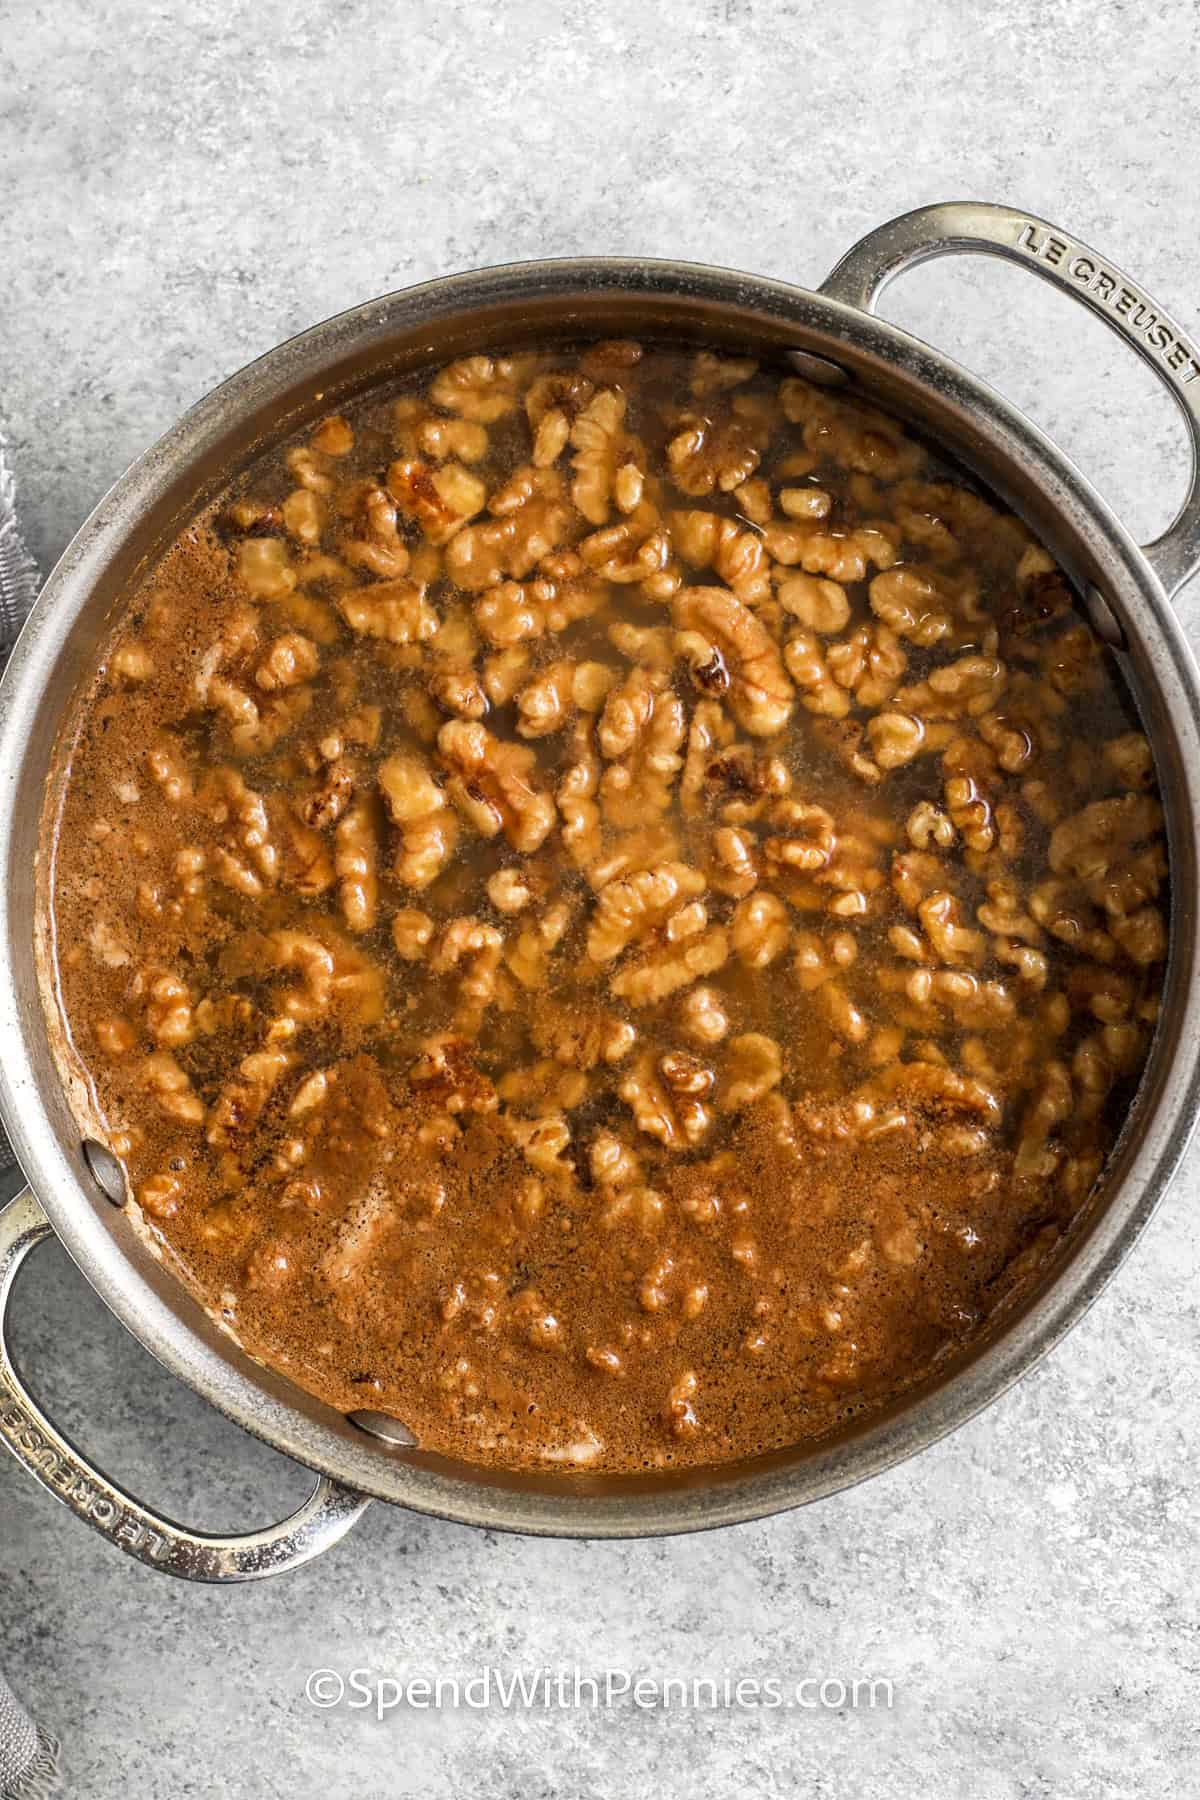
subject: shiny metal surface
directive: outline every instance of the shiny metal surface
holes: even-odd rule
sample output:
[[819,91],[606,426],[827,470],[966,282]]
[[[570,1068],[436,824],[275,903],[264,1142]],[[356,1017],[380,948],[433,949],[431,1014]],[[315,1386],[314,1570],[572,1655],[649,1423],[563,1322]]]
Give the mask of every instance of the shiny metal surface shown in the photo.
[[831,272],[819,291],[873,314],[880,295],[897,275],[930,259],[955,254],[986,254],[1021,265],[1082,303],[1128,343],[1168,389],[1180,409],[1189,434],[1192,462],[1189,489],[1171,526],[1145,549],[1145,554],[1170,597],[1200,564],[1200,359],[1183,329],[1118,266],[1038,216],[991,203],[949,202],[917,209],[887,223],[857,243]]
[[335,1544],[361,1516],[371,1500],[322,1476],[308,1500],[297,1512],[274,1527],[239,1536],[203,1534],[182,1527],[130,1497],[75,1449],[45,1417],[16,1370],[6,1332],[8,1309],[20,1264],[34,1246],[54,1232],[36,1200],[26,1191],[0,1212],[0,1438],[39,1483],[128,1555],[152,1567],[183,1578],[208,1583],[246,1582],[299,1567]]
[[[1195,485],[1179,521],[1143,553],[1089,484],[1032,423],[951,360],[866,311],[889,276],[922,257],[968,248],[1015,256],[1046,275],[1046,255],[1020,243],[1025,226],[1065,244],[1062,256],[1095,254],[1029,216],[974,205],[927,209],[876,231],[846,257],[818,294],[745,274],[682,264],[617,260],[532,263],[450,278],[384,298],[320,325],[242,371],[193,410],[127,473],[87,521],[48,580],[0,691],[0,1107],[29,1180],[55,1229],[106,1303],[165,1364],[243,1426],[342,1485],[422,1511],[494,1528],[577,1536],[636,1536],[714,1527],[812,1501],[894,1464],[965,1421],[1031,1366],[1078,1319],[1131,1246],[1162,1196],[1190,1137],[1200,1101],[1197,903],[1200,854],[1200,687],[1166,594],[1200,558]],[[1085,592],[1094,583],[1125,636],[1122,666],[1156,749],[1173,866],[1172,950],[1160,1028],[1136,1102],[1098,1190],[1053,1268],[974,1345],[884,1411],[830,1439],[729,1467],[657,1476],[518,1475],[466,1465],[378,1439],[248,1359],[152,1258],[123,1213],[96,1192],[51,1056],[33,952],[43,802],[57,731],[130,581],[193,510],[264,444],[381,379],[471,349],[622,332],[726,345],[787,365],[795,351],[834,364],[850,384],[905,418],[1019,510]],[[1166,366],[1195,433],[1198,416],[1182,372]],[[1134,341],[1126,314],[1081,295]],[[1129,282],[1128,290],[1193,354],[1162,312]],[[1161,370],[1162,358],[1150,343],[1135,346]],[[1047,264],[1074,292],[1082,283]]]

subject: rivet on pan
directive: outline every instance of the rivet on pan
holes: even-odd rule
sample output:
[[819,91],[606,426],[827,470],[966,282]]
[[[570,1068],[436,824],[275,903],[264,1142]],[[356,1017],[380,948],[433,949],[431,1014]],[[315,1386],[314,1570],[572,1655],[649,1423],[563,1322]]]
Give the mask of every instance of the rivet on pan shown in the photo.
[[346,1415],[349,1421],[368,1434],[392,1445],[403,1447],[416,1447],[416,1437],[399,1421],[381,1412],[369,1410],[360,1410]]
[[104,1197],[116,1206],[121,1207],[125,1205],[127,1194],[124,1173],[120,1163],[111,1151],[97,1141],[87,1140],[82,1143],[82,1154],[92,1176]]
[[846,385],[849,379],[848,373],[839,365],[821,356],[799,350],[793,350],[786,353],[787,359],[798,374],[816,385],[829,388]]
[[1108,602],[1095,585],[1089,582],[1085,589],[1085,607],[1091,624],[1103,642],[1115,649],[1124,650],[1128,648],[1127,640],[1121,625]]

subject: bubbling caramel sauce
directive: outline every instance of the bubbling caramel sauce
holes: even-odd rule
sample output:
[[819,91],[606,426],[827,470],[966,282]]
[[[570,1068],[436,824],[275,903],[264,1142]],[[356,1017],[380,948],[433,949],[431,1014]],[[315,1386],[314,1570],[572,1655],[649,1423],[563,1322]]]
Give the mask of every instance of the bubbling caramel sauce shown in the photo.
[[1045,1265],[1100,1175],[1149,1051],[1166,948],[1166,855],[1152,759],[1116,670],[1051,559],[1018,522],[872,408],[738,358],[620,342],[462,361],[365,399],[259,462],[186,529],[132,595],[65,741],[47,889],[67,1076],[84,1079],[146,1223],[184,1279],[254,1354],[341,1409],[392,1412],[426,1447],[482,1463],[612,1471],[722,1462],[819,1436],[881,1404],[975,1334],[1001,1301]]

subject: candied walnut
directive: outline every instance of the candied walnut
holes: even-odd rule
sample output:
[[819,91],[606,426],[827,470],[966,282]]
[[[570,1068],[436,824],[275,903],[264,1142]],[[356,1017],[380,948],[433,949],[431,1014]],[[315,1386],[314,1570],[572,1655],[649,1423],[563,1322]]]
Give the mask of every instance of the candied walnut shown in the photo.
[[776,959],[786,947],[790,931],[787,907],[774,894],[758,891],[740,902],[734,912],[731,924],[731,941],[736,954],[750,968],[763,969]]
[[837,841],[833,817],[826,809],[816,804],[785,798],[774,803],[768,815],[769,822],[778,834],[766,837],[763,847],[767,862],[777,870],[781,868],[811,873],[828,868],[834,857]]
[[393,942],[396,952],[404,961],[415,962],[424,959],[435,931],[435,924],[431,917],[418,909],[402,908],[393,915],[391,929]]
[[374,926],[377,917],[379,847],[375,811],[368,797],[350,807],[337,826],[334,863],[343,915],[348,928],[355,932],[370,931]]
[[996,657],[968,653],[952,663],[933,669],[925,681],[897,690],[895,701],[898,708],[916,715],[923,720],[977,717],[990,711],[1007,683],[1006,665]]
[[781,489],[778,498],[781,511],[790,519],[823,520],[828,518],[832,509],[832,499],[827,491],[814,487],[792,487]]
[[172,972],[160,977],[150,985],[147,1012],[147,1024],[150,1034],[158,1044],[171,1048],[181,1047],[191,1042],[195,1035],[192,993],[186,982]]
[[490,901],[496,909],[507,916],[517,915],[530,904],[534,896],[534,892],[525,873],[520,868],[510,867],[496,871],[487,881],[486,890]]
[[687,747],[680,787],[680,805],[685,816],[694,816],[700,812],[709,791],[710,771],[714,762],[714,753],[731,746],[735,731],[720,705],[714,701],[702,700],[694,707],[688,734]]
[[[391,495],[374,480],[364,480],[340,491],[338,498],[338,510],[343,529],[339,541],[340,552],[346,564],[355,569],[363,569],[388,581],[409,574],[413,561],[399,533],[396,504]],[[308,584],[319,577],[338,585],[353,579],[349,572],[327,558],[308,564],[301,572],[301,584]]]
[[670,535],[660,524],[655,508],[644,502],[626,519],[593,532],[579,543],[579,555],[598,579],[623,586],[639,584],[645,598],[668,599],[679,586],[679,579],[670,565]]
[[806,631],[823,635],[831,635],[844,629],[850,618],[850,603],[843,586],[838,582],[806,574],[790,577],[778,585],[777,597],[780,604]]
[[675,662],[674,633],[668,626],[638,627],[626,621],[616,621],[608,627],[608,638],[615,648],[630,661],[645,669],[658,672],[670,670]]
[[307,900],[314,900],[332,886],[335,875],[333,860],[320,833],[296,819],[288,819],[284,825],[286,841],[282,863],[282,878],[285,886],[292,887]]
[[475,667],[475,661],[479,646],[472,619],[466,610],[458,606],[449,606],[446,610],[436,633],[429,641],[430,667],[428,684],[431,696],[444,711],[465,718],[482,718],[489,711],[489,700]]
[[704,875],[684,864],[667,862],[608,883],[598,897],[587,942],[587,954],[597,964],[611,961],[660,926],[689,901],[705,891]]
[[943,758],[945,809],[968,850],[984,853],[992,849],[996,839],[995,821],[988,790],[995,782],[995,759],[989,748],[977,740],[957,736],[946,749]]
[[531,1167],[543,1175],[570,1176],[574,1165],[566,1155],[572,1141],[570,1125],[560,1112],[529,1120],[509,1115],[508,1124],[514,1139],[518,1143]]
[[775,1041],[761,1033],[748,1033],[729,1039],[718,1101],[721,1111],[736,1112],[763,1099],[782,1080],[782,1058],[779,1046]]
[[1166,923],[1157,907],[1146,907],[1124,917],[1113,919],[1110,928],[1112,936],[1125,954],[1134,962],[1142,966],[1164,961],[1169,950]]
[[751,358],[736,358],[702,350],[694,357],[691,368],[690,386],[693,396],[699,399],[737,387],[750,380],[757,370],[759,364]]
[[113,675],[132,685],[141,683],[149,679],[154,673],[154,661],[145,646],[134,640],[120,645],[114,653],[109,666]]
[[478,602],[474,620],[487,640],[505,651],[550,632],[558,633],[594,612],[603,600],[603,584],[587,571],[581,559],[572,552],[543,558],[537,578],[526,583],[506,582],[489,589]]
[[492,497],[488,507],[495,517],[466,525],[457,531],[445,548],[446,573],[459,586],[476,593],[493,587],[510,577],[521,582],[565,541],[571,528],[571,511],[562,498],[562,483],[555,470],[530,467]]
[[667,444],[666,457],[671,479],[681,491],[693,497],[703,497],[717,489],[726,493],[732,492],[753,475],[761,459],[754,431],[746,421],[733,418],[717,421],[699,411],[682,414],[676,433]]
[[601,762],[595,747],[593,721],[588,716],[577,719],[572,733],[569,752],[571,760],[566,765],[557,791],[556,802],[562,822],[562,841],[567,854],[577,867],[586,868],[598,859],[602,848],[599,806],[596,799],[601,775]]
[[531,990],[543,987],[548,982],[548,966],[551,956],[563,940],[571,922],[571,908],[567,902],[556,902],[546,908],[541,915],[521,931],[506,953],[506,965],[522,987]]
[[717,891],[738,899],[743,898],[753,890],[759,878],[757,841],[747,832],[732,826],[722,826],[711,835],[712,854],[707,873],[709,885]]
[[909,566],[882,571],[871,580],[869,595],[871,608],[887,627],[898,636],[925,648],[938,644],[953,631],[953,616],[947,597],[940,591],[934,574]]
[[[576,453],[572,461],[576,473],[571,493],[576,506],[588,521],[596,526],[606,524],[612,504],[622,513],[630,513],[641,503],[644,475],[645,453],[638,439],[623,431],[626,397],[616,389],[601,388],[578,414],[568,434]],[[558,436],[556,428],[543,449],[544,459],[552,462],[558,453],[547,454]]]
[[394,876],[403,885],[422,890],[436,879],[453,853],[459,830],[444,793],[424,759],[411,754],[397,754],[385,760],[378,770],[378,781],[392,819],[399,829],[400,845],[394,864]]
[[885,1197],[881,1202],[876,1213],[874,1224],[875,1241],[885,1262],[901,1268],[911,1268],[923,1253],[924,1246],[910,1210],[893,1197]]
[[926,800],[922,800],[911,810],[906,823],[906,831],[910,842],[916,850],[928,851],[933,843],[944,850],[949,848],[957,841],[953,823],[941,809]]
[[923,721],[912,714],[896,710],[888,710],[875,715],[867,724],[867,736],[875,762],[884,773],[904,766],[921,754],[937,747],[936,741]]
[[530,668],[530,653],[524,646],[514,646],[484,657],[482,668],[482,684],[490,704],[498,707],[506,705],[514,698]]
[[314,450],[324,455],[339,458],[348,455],[355,445],[354,433],[348,421],[342,415],[330,415],[311,433],[310,444]]
[[637,871],[651,869],[662,862],[678,860],[680,855],[679,838],[673,827],[660,821],[627,831],[615,838],[600,859],[588,865],[584,872],[591,888],[597,893],[611,882]]
[[301,544],[310,548],[319,545],[326,517],[324,503],[318,495],[305,488],[297,488],[287,497],[281,509],[283,523],[288,534]]
[[[711,1113],[701,1097],[713,1086],[712,1073],[681,1053],[673,1060],[667,1056],[657,1060],[652,1051],[640,1053],[632,1072],[621,1082],[618,1092],[631,1110],[637,1130],[656,1140],[667,1150],[680,1151],[693,1147],[702,1141],[711,1124]],[[663,1064],[670,1065],[674,1078],[664,1070]],[[697,1075],[702,1085],[696,1087]]]
[[360,636],[380,639],[391,644],[406,645],[424,642],[437,632],[439,623],[437,615],[426,599],[423,586],[402,577],[343,592],[337,598],[337,608],[351,630]]
[[847,469],[893,481],[919,471],[925,454],[893,419],[871,407],[839,397],[835,399],[805,381],[792,377],[782,382],[779,397],[785,417],[804,426],[805,445],[816,454]]
[[702,1428],[694,1405],[699,1386],[698,1378],[693,1370],[685,1370],[673,1383],[669,1390],[663,1408],[663,1420],[668,1430],[677,1438],[685,1438],[696,1434]]
[[1153,753],[1145,736],[1138,732],[1130,732],[1107,741],[1103,747],[1104,763],[1123,786],[1136,791],[1145,790],[1153,785],[1154,777]]
[[936,1116],[952,1117],[959,1113],[973,1115],[986,1124],[995,1125],[1004,1112],[1000,1098],[986,1083],[977,1078],[963,1075],[943,1064],[926,1061],[896,1063],[872,1076],[865,1089],[866,1093],[885,1099],[901,1097],[932,1112]]
[[535,773],[536,759],[532,751],[497,739],[478,723],[453,720],[442,727],[438,735],[438,750],[452,774],[447,789],[461,811],[484,837],[493,837],[503,831],[513,849],[528,853],[541,847],[557,820],[554,800],[541,786]]
[[588,1088],[587,1076],[579,1069],[570,1069],[550,1056],[521,1069],[509,1069],[509,1073],[501,1076],[497,1089],[500,1099],[529,1111],[544,1112],[549,1108],[557,1112],[568,1112],[579,1105]]
[[852,966],[857,957],[857,946],[853,937],[846,930],[836,930],[824,938],[814,931],[805,930],[796,933],[794,966],[800,986],[806,991],[812,991],[833,979],[841,972]]
[[560,1062],[587,1071],[601,1064],[615,1065],[624,1060],[637,1040],[637,1032],[629,1021],[599,1007],[563,1006],[548,1002],[540,1007],[531,1029],[535,1044]]
[[419,524],[427,540],[434,545],[445,545],[466,521],[481,512],[487,500],[487,489],[481,479],[456,462],[446,462],[435,468],[415,459],[400,459],[390,465],[387,475],[387,488],[402,513]]
[[578,662],[563,658],[548,666],[517,694],[518,733],[530,738],[546,736],[561,729],[576,709],[593,714],[599,711],[616,678],[616,672],[607,665],[595,662]]
[[571,422],[586,407],[594,392],[594,382],[580,370],[560,370],[538,376],[530,384],[525,395],[525,410],[531,426],[535,431],[549,412],[560,412]]
[[334,479],[330,465],[330,460],[323,452],[311,446],[297,446],[286,452],[285,463],[290,473],[300,486],[322,496],[331,494],[334,487]]
[[[184,1190],[184,1183],[180,1175],[169,1170],[163,1170],[153,1175],[137,1189],[137,1200],[143,1212],[158,1220],[168,1220],[178,1213],[180,1201]],[[182,1162],[182,1157],[171,1160]]]
[[801,703],[808,711],[836,719],[845,717],[850,710],[851,699],[844,687],[837,682],[830,668],[825,649],[813,632],[798,632],[789,639],[784,649],[784,660],[788,672],[800,690]]
[[845,1042],[854,1045],[862,1045],[871,1033],[869,1023],[841,983],[834,979],[821,984],[818,993],[818,1001],[833,1032]]
[[1009,774],[1023,771],[1033,760],[1037,746],[1034,736],[1030,729],[1000,713],[985,713],[977,719],[980,736],[993,752],[999,767]]
[[495,1086],[476,1066],[476,1050],[460,1033],[442,1032],[428,1038],[423,1043],[421,1053],[409,1071],[409,1078],[416,1086],[422,1099],[430,1106],[443,1108],[445,1117],[452,1119],[462,1113],[488,1114],[496,1111],[498,1103]]
[[1057,825],[1051,835],[1048,856],[1050,867],[1056,874],[1070,874],[1086,879],[1105,877],[1121,852],[1162,829],[1162,808],[1152,796],[1131,794],[1093,802]]
[[722,927],[706,929],[707,920],[703,905],[682,908],[667,925],[666,941],[652,947],[613,976],[610,983],[611,993],[634,1006],[653,1005],[723,967],[728,957],[728,938]]
[[962,925],[960,903],[954,895],[945,891],[932,893],[920,901],[916,910],[926,934],[937,956],[944,962],[950,964],[969,963],[977,966],[983,961],[986,951],[986,940],[982,934]]
[[429,390],[433,403],[466,419],[485,425],[493,423],[514,409],[522,373],[522,358],[493,358],[481,354],[469,356],[445,366],[434,379]]
[[1035,1095],[1022,1118],[1019,1138],[1014,1159],[1014,1173],[1019,1178],[1053,1174],[1062,1153],[1048,1144],[1051,1134],[1072,1115],[1073,1091],[1069,1069],[1057,1060],[1044,1063],[1037,1072]]
[[343,815],[356,790],[357,780],[355,764],[339,754],[325,766],[317,783],[299,804],[300,815],[306,825],[319,831],[335,823]]
[[175,805],[192,798],[194,791],[193,780],[181,748],[174,739],[164,736],[147,751],[146,761],[152,775],[168,801]]
[[476,622],[488,641],[500,647],[508,647],[542,635],[546,629],[545,606],[537,583],[526,586],[516,582],[506,582],[490,589],[483,595],[476,608]]
[[217,825],[230,825],[240,856],[223,849],[216,853],[216,868],[224,883],[256,898],[277,880],[279,869],[279,853],[273,838],[266,803],[260,794],[249,788],[241,774],[228,766],[218,766],[206,777],[197,796],[198,801]]
[[712,1046],[722,1041],[729,1031],[729,1021],[720,997],[712,988],[703,985],[692,988],[685,996],[681,1004],[680,1014],[682,1027],[686,1035],[694,1041],[706,1046]]
[[410,459],[426,458],[438,463],[453,459],[471,465],[484,459],[489,447],[489,435],[484,424],[459,417],[447,418],[431,411],[421,400],[406,396],[396,402],[393,413],[397,444]]
[[684,588],[671,604],[675,622],[680,631],[693,632],[708,640],[729,671],[728,702],[737,722],[753,736],[770,736],[782,729],[791,715],[794,693],[777,644],[763,625],[731,592],[720,588]]
[[726,586],[745,604],[754,605],[770,595],[769,560],[758,533],[740,528],[737,522],[710,512],[690,509],[669,515],[671,540],[676,552],[684,562],[695,568],[712,568]]
[[741,514],[749,523],[762,527],[770,523],[773,513],[773,502],[769,486],[765,481],[753,477],[734,489],[734,496]]
[[604,757],[611,761],[600,782],[601,811],[608,822],[620,828],[632,828],[652,816],[666,811],[670,804],[672,787],[683,761],[680,751],[687,723],[682,701],[670,690],[665,674],[635,669],[629,677],[608,693],[597,729],[597,740]]
[[825,650],[825,661],[834,681],[850,692],[858,705],[868,709],[877,708],[892,698],[902,681],[907,665],[907,656],[895,634],[884,625],[876,622],[860,626],[845,639],[829,644]]
[[278,601],[290,594],[297,584],[296,572],[291,565],[287,546],[281,539],[266,537],[245,538],[239,546],[236,565],[238,577],[252,598],[261,601]]
[[762,535],[764,546],[773,559],[785,569],[799,565],[807,574],[823,576],[840,584],[864,580],[871,565],[881,570],[888,569],[896,562],[897,552],[893,539],[882,529],[864,526],[851,531],[826,531],[810,521],[791,520],[786,523],[774,521],[764,527]]
[[98,1019],[93,1026],[93,1034],[103,1053],[113,1058],[120,1058],[133,1048],[136,1038],[133,1028],[127,1019],[119,1015]]
[[473,1030],[477,1030],[479,1017],[494,998],[504,941],[502,934],[493,926],[469,915],[451,920],[428,955],[428,965],[435,974],[445,974],[465,963],[466,967],[459,985],[460,998]]
[[145,1058],[141,1066],[142,1083],[166,1115],[185,1124],[196,1125],[204,1122],[206,1110],[203,1102],[193,1089],[190,1079],[169,1051],[162,1049]]
[[1018,938],[1034,946],[1044,943],[1042,930],[1029,912],[1022,907],[1019,889],[1012,880],[996,880],[987,884],[987,901],[977,906],[977,916],[981,924],[989,931],[1008,938]]
[[1064,696],[1074,697],[1094,692],[1101,681],[1100,659],[1102,650],[1100,641],[1082,620],[1061,630],[1055,637],[1040,646],[1039,662],[1051,688]]
[[320,661],[318,649],[310,640],[297,633],[288,633],[274,640],[255,673],[255,680],[258,686],[266,691],[290,687],[310,679],[316,674]]

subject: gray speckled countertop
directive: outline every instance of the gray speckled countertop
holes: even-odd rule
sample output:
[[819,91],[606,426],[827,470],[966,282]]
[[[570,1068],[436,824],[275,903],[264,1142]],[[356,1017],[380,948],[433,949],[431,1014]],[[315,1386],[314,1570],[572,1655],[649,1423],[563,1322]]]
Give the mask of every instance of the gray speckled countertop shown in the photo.
[[[65,1744],[72,1796],[169,1800],[212,1795],[629,1800],[703,1793],[852,1800],[1151,1800],[1200,1788],[1197,1609],[1200,1337],[1195,1154],[1137,1254],[1054,1358],[954,1438],[876,1482],[802,1513],[698,1539],[628,1545],[562,1544],[490,1537],[376,1508],[339,1550],[293,1578],[233,1592],[188,1589],[124,1561],[0,1459],[0,1662]],[[286,335],[361,298],[440,272],[493,261],[579,251],[669,254],[815,281],[868,226],[917,202],[965,195],[1008,200],[1063,222],[1130,269],[1196,327],[1200,18],[1188,0],[1147,9],[1117,0],[891,0],[680,0],[502,4],[286,0],[9,0],[0,47],[0,408],[11,432],[31,546],[46,568],[111,478],[210,385]],[[1093,323],[1016,272],[971,261],[920,271],[888,294],[888,315],[960,354],[1053,429],[1144,536],[1163,525],[1186,480],[1182,430],[1147,372]],[[200,1526],[244,1528],[276,1515],[305,1489],[305,1476],[218,1418],[124,1337],[58,1250],[39,1252],[19,1292],[18,1346],[52,1408],[124,1482]],[[891,1712],[399,1712],[314,1711],[302,1697],[312,1667],[453,1675],[485,1662],[525,1669],[576,1664],[667,1674],[884,1675],[896,1684]],[[1182,604],[1200,641],[1200,589]]]

